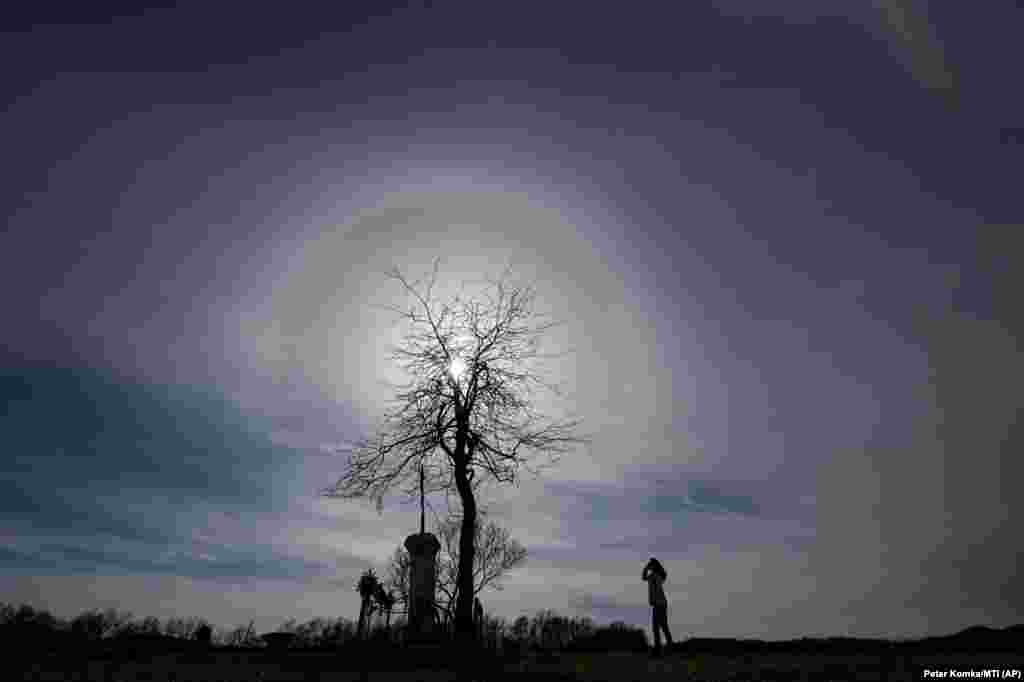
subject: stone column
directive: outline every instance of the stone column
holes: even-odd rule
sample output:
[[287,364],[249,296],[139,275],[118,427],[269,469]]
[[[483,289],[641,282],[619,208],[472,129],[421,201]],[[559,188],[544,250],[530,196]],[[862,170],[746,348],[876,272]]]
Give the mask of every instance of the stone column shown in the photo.
[[408,579],[409,601],[409,638],[415,640],[429,639],[435,634],[434,607],[436,584],[436,557],[441,545],[438,540],[432,533],[418,533],[407,537],[404,544],[410,555],[410,562]]

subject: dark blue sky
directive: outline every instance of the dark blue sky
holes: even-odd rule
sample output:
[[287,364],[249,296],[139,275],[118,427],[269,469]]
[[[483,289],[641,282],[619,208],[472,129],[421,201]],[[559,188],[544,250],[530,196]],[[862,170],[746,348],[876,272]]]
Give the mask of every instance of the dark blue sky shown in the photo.
[[384,404],[390,322],[367,305],[401,300],[382,273],[394,265],[416,274],[441,255],[448,284],[493,273],[508,263],[538,286],[544,307],[570,322],[555,342],[578,350],[555,369],[572,387],[569,404],[597,438],[544,478],[487,498],[489,512],[529,547],[531,561],[484,601],[501,616],[551,606],[603,618],[646,622],[642,563],[654,553],[666,564],[673,631],[703,635],[922,634],[1024,619],[1017,538],[1021,384],[1018,254],[1024,98],[1017,87],[1022,13],[1010,3],[829,2],[718,0],[672,11],[663,4],[423,2],[386,11],[381,3],[344,3],[344,9],[224,3],[144,8],[32,10],[5,18],[0,58],[12,65],[2,80],[3,232],[0,238],[0,383],[3,430],[0,583],[4,600],[41,602],[62,614],[108,604],[149,615],[201,615],[224,625],[256,618],[268,629],[285,619],[356,613],[346,580],[384,561],[419,519],[395,498],[385,514],[315,497],[343,468],[330,450],[370,426]]

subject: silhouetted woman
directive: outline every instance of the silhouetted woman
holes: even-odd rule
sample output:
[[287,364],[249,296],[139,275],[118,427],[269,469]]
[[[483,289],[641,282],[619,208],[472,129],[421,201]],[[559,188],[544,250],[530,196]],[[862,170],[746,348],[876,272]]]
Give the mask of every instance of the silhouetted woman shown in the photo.
[[667,573],[662,565],[656,558],[652,557],[643,570],[642,579],[648,582],[649,590],[649,602],[652,607],[652,626],[654,641],[654,655],[661,654],[661,631],[665,634],[668,645],[670,649],[673,641],[667,622],[667,600],[663,588],[663,584],[667,578]]

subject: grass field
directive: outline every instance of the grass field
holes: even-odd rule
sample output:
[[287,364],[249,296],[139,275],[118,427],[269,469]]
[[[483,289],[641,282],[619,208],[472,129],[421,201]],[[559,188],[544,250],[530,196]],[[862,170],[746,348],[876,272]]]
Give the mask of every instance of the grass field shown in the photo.
[[936,656],[829,656],[774,654],[733,657],[706,655],[672,655],[657,659],[642,655],[623,653],[565,655],[556,662],[531,661],[517,667],[523,674],[547,673],[559,679],[573,679],[590,681],[675,679],[700,681],[743,680],[922,680],[925,667],[932,670],[983,670],[997,667],[1024,670],[1024,655],[1004,654]]
[[[532,679],[598,681],[627,680],[828,680],[922,680],[922,670],[982,670],[994,668],[1024,669],[1024,655],[1006,654],[931,656],[826,656],[773,654],[736,657],[674,654],[655,659],[643,654],[619,653],[567,653],[548,655],[530,655],[517,662],[496,663],[477,669],[474,680]],[[77,663],[53,657],[28,666],[20,679],[35,680],[136,680],[156,682],[222,681],[343,682],[362,680],[377,682],[434,681],[457,680],[453,669],[411,669],[400,660],[378,664],[379,669],[363,673],[334,654],[294,654],[276,657],[249,653],[217,652],[205,655],[167,654],[140,661],[92,660]]]

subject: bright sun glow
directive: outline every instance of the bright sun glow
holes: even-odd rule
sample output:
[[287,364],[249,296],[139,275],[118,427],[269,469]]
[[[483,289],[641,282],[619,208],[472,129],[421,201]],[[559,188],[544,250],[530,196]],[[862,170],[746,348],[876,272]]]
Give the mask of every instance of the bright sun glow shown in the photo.
[[457,356],[452,359],[449,369],[451,376],[457,380],[461,377],[466,370],[467,367],[465,361]]

